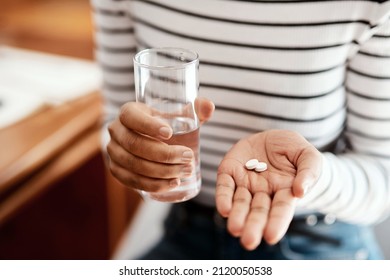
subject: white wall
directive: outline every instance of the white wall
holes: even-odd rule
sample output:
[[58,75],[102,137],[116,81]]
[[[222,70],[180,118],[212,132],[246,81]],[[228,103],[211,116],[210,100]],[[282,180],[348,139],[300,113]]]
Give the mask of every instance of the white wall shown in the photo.
[[140,206],[132,223],[129,227],[117,251],[114,255],[113,259],[135,259],[151,248],[158,241],[162,234],[163,230],[163,223],[164,219],[168,213],[169,208],[169,204],[151,200],[147,200]]

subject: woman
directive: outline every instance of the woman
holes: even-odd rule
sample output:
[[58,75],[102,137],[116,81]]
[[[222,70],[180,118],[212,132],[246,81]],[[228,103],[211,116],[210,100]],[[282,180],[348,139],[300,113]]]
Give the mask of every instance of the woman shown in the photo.
[[[180,175],[181,157],[187,148],[168,146],[159,141],[170,137],[173,131],[138,108],[134,100],[132,57],[136,51],[144,48],[170,46],[192,49],[200,54],[200,94],[198,114],[204,124],[201,129],[202,192],[190,202],[174,205],[166,221],[166,233],[160,243],[143,258],[150,259],[357,259],[377,259],[382,257],[372,233],[371,226],[387,217],[390,204],[390,5],[389,1],[345,1],[165,0],[161,1],[141,0],[92,0],[96,29],[96,55],[104,74],[103,94],[106,107],[106,125],[104,129],[104,150],[107,146],[110,168],[115,177],[131,188],[150,191],[162,191],[176,186]],[[245,170],[243,166],[247,160],[254,157],[268,163],[268,170],[260,174]]]

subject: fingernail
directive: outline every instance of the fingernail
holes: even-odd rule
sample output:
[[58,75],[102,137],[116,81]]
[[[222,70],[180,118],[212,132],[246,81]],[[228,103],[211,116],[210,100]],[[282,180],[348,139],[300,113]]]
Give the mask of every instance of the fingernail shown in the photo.
[[165,138],[169,138],[171,134],[171,129],[167,127],[163,126],[165,127],[161,127],[159,130],[160,135]]
[[177,179],[173,179],[169,182],[169,186],[173,188],[176,187],[178,187],[180,184],[180,179],[176,178]]
[[183,175],[187,175],[187,176],[192,174],[192,166],[190,165],[183,167],[181,171],[181,172]]
[[188,162],[192,160],[192,152],[188,150],[186,151],[182,154],[182,161],[184,162]]

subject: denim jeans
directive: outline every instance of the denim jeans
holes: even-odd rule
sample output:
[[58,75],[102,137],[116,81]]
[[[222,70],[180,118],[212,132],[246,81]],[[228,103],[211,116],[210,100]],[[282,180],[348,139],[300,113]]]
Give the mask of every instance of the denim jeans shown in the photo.
[[382,259],[383,257],[371,228],[358,226],[337,221],[327,221],[326,216],[319,214],[302,215],[293,219],[288,231],[282,240],[275,245],[271,246],[263,242],[253,251],[248,251],[242,248],[237,238],[231,236],[226,229],[226,221],[213,209],[198,205],[192,201],[173,205],[165,222],[165,233],[159,243],[149,252],[139,259],[153,260],[172,259],[196,260],[207,259],[229,259],[233,260],[258,259],[266,260],[329,259]]

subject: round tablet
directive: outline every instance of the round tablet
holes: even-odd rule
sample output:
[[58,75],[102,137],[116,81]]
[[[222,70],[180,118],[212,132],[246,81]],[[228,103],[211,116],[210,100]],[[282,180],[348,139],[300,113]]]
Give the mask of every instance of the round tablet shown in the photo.
[[247,161],[245,165],[245,166],[248,170],[252,170],[256,168],[256,167],[259,162],[257,159],[252,159],[248,161]]
[[264,162],[258,162],[255,168],[256,173],[257,172],[261,172],[267,170],[267,164]]

